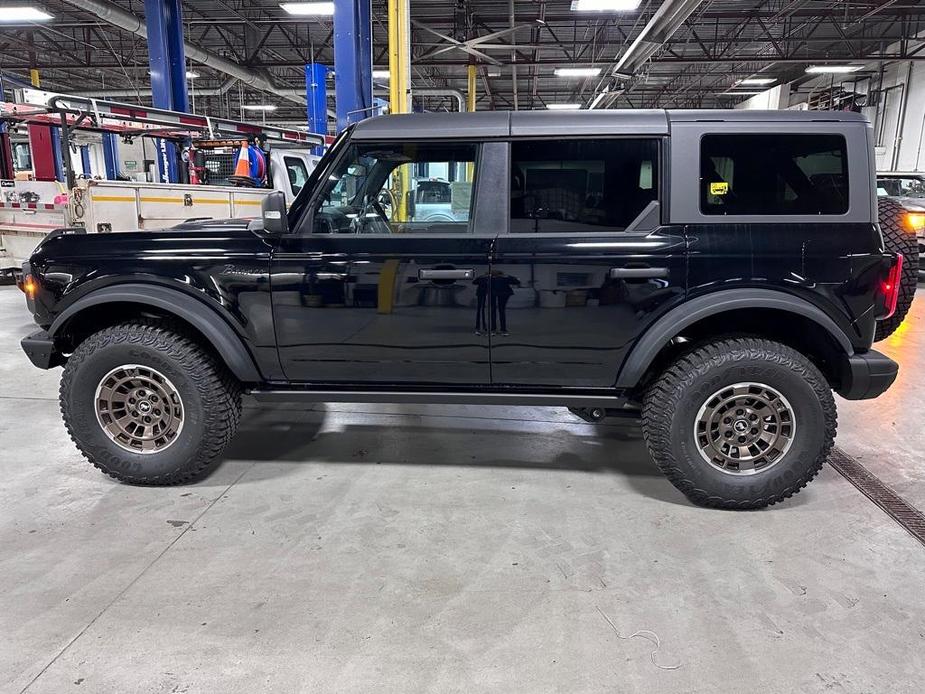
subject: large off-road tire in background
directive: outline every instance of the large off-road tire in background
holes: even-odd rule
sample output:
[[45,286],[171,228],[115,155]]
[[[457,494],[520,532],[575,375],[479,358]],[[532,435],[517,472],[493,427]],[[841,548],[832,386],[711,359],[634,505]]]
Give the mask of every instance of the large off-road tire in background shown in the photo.
[[60,404],[66,427],[77,447],[91,463],[112,477],[131,484],[172,485],[197,480],[212,468],[237,429],[241,411],[241,388],[232,375],[209,353],[183,332],[152,321],[140,321],[119,324],[91,335],[78,346],[65,365],[60,388]]
[[643,434],[651,457],[674,485],[696,504],[725,509],[756,509],[776,503],[794,495],[818,473],[832,447],[836,431],[836,407],[830,387],[816,366],[801,354],[786,345],[758,338],[730,338],[701,345],[679,358],[656,379],[644,396],[642,415]]
[[919,254],[918,243],[915,233],[906,226],[903,217],[906,208],[894,200],[880,198],[878,204],[878,216],[886,251],[901,253],[904,259],[897,306],[894,314],[888,319],[877,321],[874,341],[880,341],[892,334],[903,321],[913,301],[918,283],[919,265]]

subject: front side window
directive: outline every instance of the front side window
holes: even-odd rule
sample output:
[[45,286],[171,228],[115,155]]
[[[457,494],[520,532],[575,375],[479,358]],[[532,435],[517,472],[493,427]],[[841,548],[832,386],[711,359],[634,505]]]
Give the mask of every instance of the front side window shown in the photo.
[[472,143],[353,143],[332,172],[315,207],[313,233],[333,234],[468,233],[478,146]]
[[516,141],[512,143],[511,200],[511,233],[568,233],[624,231],[651,202],[658,199],[658,142],[654,139],[582,139],[578,140],[540,140]]
[[308,178],[308,172],[303,160],[295,157],[285,157],[283,159],[292,191],[294,195],[298,194],[304,185]]
[[700,209],[706,215],[798,215],[843,214],[848,211],[848,169],[845,139],[839,135],[813,134],[719,134],[703,136],[701,142]]

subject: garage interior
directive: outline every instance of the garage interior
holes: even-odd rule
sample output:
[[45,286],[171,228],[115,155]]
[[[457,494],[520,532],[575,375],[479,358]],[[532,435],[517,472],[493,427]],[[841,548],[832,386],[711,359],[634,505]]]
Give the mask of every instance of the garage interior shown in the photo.
[[[925,306],[922,288],[903,324],[876,348],[901,364],[897,383],[876,401],[839,401],[838,447],[816,482],[791,499],[763,511],[733,513],[694,506],[652,465],[636,421],[613,418],[594,425],[555,408],[349,404],[259,406],[246,400],[243,422],[221,465],[202,482],[166,489],[115,483],[89,466],[66,434],[57,403],[60,370],[38,371],[24,357],[18,341],[35,329],[19,288],[2,285],[0,292],[0,583],[0,692],[624,692],[920,692],[925,674],[925,434],[918,408],[925,400]],[[4,103],[51,92],[257,123],[333,137],[352,121],[387,112],[663,108],[850,110],[866,114],[875,129],[877,171],[925,172],[925,4],[909,0],[759,2],[667,0],[632,1],[338,0],[328,3],[280,3],[273,0],[24,0],[0,3],[0,75]],[[127,149],[110,162],[104,137],[81,144],[67,162],[80,175],[101,177],[147,159]]]

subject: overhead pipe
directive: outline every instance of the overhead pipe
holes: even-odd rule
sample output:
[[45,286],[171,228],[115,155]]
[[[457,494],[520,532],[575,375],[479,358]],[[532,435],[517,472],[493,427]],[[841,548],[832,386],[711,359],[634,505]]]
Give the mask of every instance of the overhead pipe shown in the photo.
[[[611,73],[611,77],[629,79],[638,71],[677,30],[702,2],[702,0],[665,0],[659,7],[630,46],[623,54]],[[623,90],[609,88],[614,85],[612,81],[595,96],[590,108],[607,108]]]
[[[79,96],[104,99],[151,96],[153,90],[149,89],[109,89],[72,92],[72,94]],[[235,78],[229,78],[218,87],[214,88],[204,89],[195,88],[192,93],[197,97],[211,97],[223,95],[229,91],[238,80]]]
[[702,2],[702,0],[665,0],[620,59],[613,71],[614,75],[627,74],[632,75],[646,63],[654,54],[677,30]]
[[415,96],[440,96],[454,99],[457,103],[457,109],[461,112],[467,110],[466,105],[466,98],[462,91],[450,88],[419,88],[415,87],[412,91]]
[[[298,95],[289,93],[284,89],[279,88],[265,75],[206,50],[200,48],[188,42],[184,42],[184,49],[187,58],[235,78],[250,87],[276,95],[304,106],[306,101],[300,90]],[[147,40],[147,30],[144,20],[133,14],[125,11],[104,0],[64,0],[70,4],[81,10],[90,12],[103,20]]]

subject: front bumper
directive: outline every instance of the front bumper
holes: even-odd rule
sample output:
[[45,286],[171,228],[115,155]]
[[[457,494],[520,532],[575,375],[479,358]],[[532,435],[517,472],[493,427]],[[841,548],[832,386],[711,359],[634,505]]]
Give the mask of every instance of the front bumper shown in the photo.
[[888,357],[874,350],[870,350],[865,353],[853,355],[847,359],[842,376],[842,385],[837,392],[843,397],[850,400],[856,400],[876,398],[890,387],[897,377],[899,365]]
[[46,331],[40,330],[26,337],[21,340],[21,345],[24,351],[32,363],[37,367],[43,369],[49,369],[64,364],[64,357],[57,351],[53,340]]

